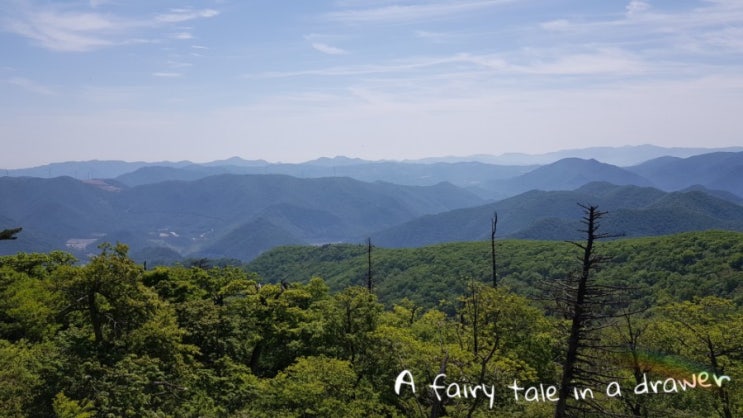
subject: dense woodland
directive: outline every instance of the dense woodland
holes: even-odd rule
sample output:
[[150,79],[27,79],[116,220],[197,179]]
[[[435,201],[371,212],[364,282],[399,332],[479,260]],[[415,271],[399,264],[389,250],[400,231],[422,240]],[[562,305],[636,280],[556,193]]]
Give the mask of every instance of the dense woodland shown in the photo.
[[[584,248],[564,242],[506,240],[497,242],[497,286],[492,286],[491,242],[456,243],[413,249],[386,249],[359,245],[278,248],[241,267],[220,267],[208,262],[145,269],[129,257],[126,245],[102,245],[97,255],[83,265],[65,252],[25,253],[0,257],[0,410],[3,416],[70,417],[452,416],[554,417],[556,401],[538,399],[526,388],[559,386],[568,351],[571,322],[577,312],[566,302],[572,278],[580,276]],[[591,267],[591,288],[604,299],[590,318],[590,333],[579,356],[584,360],[582,386],[593,390],[595,399],[567,398],[568,416],[743,417],[743,233],[711,231],[650,238],[636,238],[597,242],[593,252],[602,261]],[[465,397],[465,388],[479,385],[493,389],[492,396]],[[395,382],[405,369],[414,382],[406,378],[396,394]],[[622,395],[607,396],[606,389],[614,381]],[[634,394],[634,388],[645,381],[649,393]],[[441,373],[439,395],[429,387]],[[698,378],[695,387],[680,388],[683,382]],[[373,274],[373,290],[366,288],[369,271]],[[514,381],[525,390],[514,393]]]

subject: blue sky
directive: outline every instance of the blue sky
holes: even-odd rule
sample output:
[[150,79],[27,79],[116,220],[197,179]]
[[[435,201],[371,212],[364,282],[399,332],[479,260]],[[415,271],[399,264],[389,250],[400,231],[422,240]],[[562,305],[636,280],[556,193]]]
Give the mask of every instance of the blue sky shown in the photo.
[[0,13],[0,130],[0,168],[17,168],[59,161],[96,159],[209,161],[234,156],[292,163],[335,154],[376,160],[514,152],[539,153],[561,149],[603,145],[654,144],[664,146],[718,147],[743,144],[743,0],[592,1],[588,0],[211,0],[175,1],[85,0],[75,1],[4,0]]

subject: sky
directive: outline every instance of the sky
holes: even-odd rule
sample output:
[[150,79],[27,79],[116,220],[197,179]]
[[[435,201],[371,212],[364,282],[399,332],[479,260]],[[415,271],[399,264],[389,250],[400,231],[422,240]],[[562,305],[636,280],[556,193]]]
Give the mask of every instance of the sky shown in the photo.
[[298,162],[339,155],[376,160],[393,160],[517,152],[542,153],[571,148],[649,144],[679,147],[719,147],[743,145],[743,1],[739,0],[207,0],[176,1],[132,0],[0,0],[0,168],[11,169],[62,161],[99,160],[206,162],[235,156],[279,162]]

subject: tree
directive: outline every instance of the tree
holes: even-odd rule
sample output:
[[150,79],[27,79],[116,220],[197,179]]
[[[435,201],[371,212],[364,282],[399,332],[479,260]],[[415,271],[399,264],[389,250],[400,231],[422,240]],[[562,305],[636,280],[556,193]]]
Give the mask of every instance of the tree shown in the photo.
[[367,238],[367,288],[370,293],[373,289],[372,270],[372,250],[373,246],[372,243],[371,238]]
[[361,382],[350,361],[320,356],[299,357],[296,362],[265,383],[263,391],[245,412],[247,416],[268,417],[279,416],[324,417],[347,417],[392,416],[390,407],[379,402],[377,394],[373,392],[369,386]]
[[[677,350],[686,357],[707,365],[710,374],[719,376],[732,375],[736,382],[741,372],[739,364],[743,357],[743,313],[731,300],[712,296],[708,296],[697,300],[674,303],[661,308],[668,320],[666,324],[667,334],[675,337]],[[743,407],[740,398],[731,393],[730,384],[724,384],[715,389],[716,400],[714,407],[720,417],[731,418],[738,415]]]
[[494,212],[493,218],[491,220],[491,246],[492,268],[492,283],[493,287],[497,287],[497,274],[496,253],[496,249],[495,240],[497,228],[498,216],[497,212]]
[[113,344],[125,334],[143,324],[154,312],[156,295],[141,283],[142,268],[127,257],[128,247],[120,243],[115,246],[105,243],[100,246],[101,254],[94,257],[89,264],[80,269],[68,270],[68,274],[59,281],[59,288],[66,297],[68,304],[60,315],[65,316],[74,311],[84,312],[93,331],[94,341],[101,350]]
[[[529,304],[528,300],[513,293],[505,287],[493,288],[478,282],[474,282],[469,285],[470,294],[462,298],[463,304],[459,312],[460,323],[458,329],[458,338],[460,346],[467,354],[467,363],[465,370],[468,380],[479,383],[492,382],[498,387],[505,387],[515,379],[521,382],[536,381],[540,378],[552,380],[553,377],[546,372],[551,362],[551,343],[541,336],[546,333],[547,324],[539,310]],[[471,401],[466,416],[471,417],[484,400],[481,396]],[[462,358],[452,361],[462,363]],[[498,402],[503,402],[505,398],[500,398]]]
[[7,229],[0,231],[0,240],[14,240],[18,238],[15,235],[22,231],[22,230],[21,226],[17,228]]
[[168,303],[158,298],[157,293],[142,282],[142,267],[127,257],[127,246],[102,244],[100,253],[83,267],[64,266],[58,270],[52,279],[62,299],[58,320],[63,323],[63,328],[55,337],[55,343],[59,346],[62,357],[51,386],[55,395],[61,391],[72,400],[84,403],[89,400],[101,416],[146,416],[152,412],[175,411],[178,406],[187,402],[193,394],[188,388],[194,380],[194,360],[196,347],[183,343],[185,331],[177,325],[175,309]]
[[[558,287],[558,300],[567,310],[567,314],[570,324],[566,355],[563,361],[559,393],[559,399],[556,404],[554,418],[565,418],[569,406],[567,402],[576,386],[580,384],[588,385],[597,382],[596,368],[597,362],[589,351],[596,346],[595,335],[603,318],[602,309],[610,299],[606,290],[596,285],[591,275],[607,257],[596,254],[594,246],[598,240],[610,236],[599,232],[601,217],[607,213],[599,211],[597,206],[587,206],[580,204],[584,211],[582,222],[586,228],[580,231],[586,235],[586,243],[570,242],[581,250],[582,254],[579,258],[582,266],[578,277],[570,277]],[[582,404],[591,404],[590,400],[583,400]]]

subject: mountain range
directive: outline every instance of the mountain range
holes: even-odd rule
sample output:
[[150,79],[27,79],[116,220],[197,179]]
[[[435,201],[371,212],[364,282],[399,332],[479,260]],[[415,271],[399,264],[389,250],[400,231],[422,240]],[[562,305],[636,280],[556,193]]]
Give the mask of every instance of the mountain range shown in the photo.
[[666,192],[653,188],[630,185],[619,186],[603,182],[593,182],[572,191],[547,191],[535,190],[493,203],[421,217],[372,235],[373,241],[382,247],[414,247],[454,241],[473,241],[489,239],[491,218],[498,213],[498,237],[505,238],[542,239],[553,240],[580,240],[582,208],[576,203],[598,206],[600,210],[609,212],[602,226],[602,231],[616,236],[649,236],[670,234],[679,232],[712,229],[743,231],[743,206],[699,190]]
[[[297,164],[271,163],[264,160],[247,160],[237,157],[205,163],[194,163],[189,161],[133,162],[103,160],[58,162],[35,167],[16,169],[0,169],[7,176],[25,176],[47,178],[66,176],[86,180],[97,178],[114,178],[144,167],[158,167],[187,168],[201,170],[207,175],[230,173],[235,174],[285,174],[302,177],[347,176],[353,177],[373,174],[361,174],[367,171],[362,168],[360,173],[354,169],[344,173],[343,168],[370,165],[377,171],[381,171],[377,166],[392,168],[399,166],[407,167],[412,165],[423,171],[418,181],[423,181],[430,176],[439,177],[441,168],[451,164],[464,163],[465,168],[472,163],[480,163],[486,166],[526,166],[526,170],[568,158],[595,159],[605,163],[622,167],[632,166],[661,157],[672,157],[683,158],[716,152],[742,152],[743,147],[708,148],[661,147],[647,145],[609,147],[594,147],[564,150],[540,154],[531,154],[509,153],[498,155],[475,155],[460,157],[441,157],[399,161],[370,161],[357,158],[349,158],[340,156],[332,158],[325,157]],[[385,180],[396,182],[395,179],[372,178],[357,178],[364,181]],[[434,184],[440,181],[432,178],[427,185]],[[436,167],[434,171],[421,166]],[[515,170],[524,172],[524,168]],[[202,170],[206,168],[217,170]]]
[[131,187],[173,180],[191,181],[219,174],[269,174],[274,172],[301,178],[347,177],[366,182],[387,182],[404,185],[430,186],[443,182],[447,182],[476,194],[484,200],[499,200],[532,190],[572,190],[590,182],[601,181],[619,185],[633,185],[653,187],[666,191],[676,191],[698,186],[743,197],[743,182],[738,180],[743,173],[743,152],[716,152],[686,158],[662,157],[629,167],[620,167],[593,159],[566,158],[541,166],[507,166],[473,162],[431,163],[427,164],[403,162],[371,162],[341,158],[326,159],[299,165],[272,165],[268,166],[242,165],[192,165],[183,167],[161,166],[143,167],[112,179],[118,184]]
[[84,258],[101,241],[128,243],[137,259],[171,261],[184,257],[234,258],[248,261],[267,249],[286,244],[318,244],[334,242],[360,242],[370,236],[377,246],[408,247],[443,242],[481,240],[489,236],[490,219],[497,210],[499,216],[498,237],[541,239],[576,239],[581,211],[577,203],[595,204],[610,212],[604,226],[606,232],[628,236],[658,235],[711,228],[743,231],[743,152],[714,152],[686,157],[666,156],[623,167],[592,159],[568,157],[543,165],[496,165],[480,161],[374,162],[342,157],[320,159],[301,164],[271,164],[261,160],[248,161],[237,158],[198,165],[186,162],[164,164],[111,162],[60,163],[45,170],[98,170],[117,174],[110,178],[90,178],[18,176],[23,173],[44,172],[44,167],[13,172],[13,176],[0,177],[0,228],[23,226],[23,232],[17,241],[0,243],[0,253],[64,249]]
[[[86,182],[66,177],[49,179],[0,177],[0,216],[6,225],[20,225],[39,249],[64,248],[79,253],[90,251],[90,245],[99,239],[125,242],[137,250],[149,247],[165,247],[184,255],[235,256],[248,259],[277,244],[335,242],[365,236],[374,231],[425,215],[484,203],[476,195],[446,183],[430,186],[402,186],[389,183],[367,183],[347,178],[302,179],[281,175],[216,175],[192,181],[170,181],[133,187],[120,187],[113,182]],[[234,244],[238,236],[244,237],[238,250]],[[8,251],[16,246],[2,245],[0,251]]]

